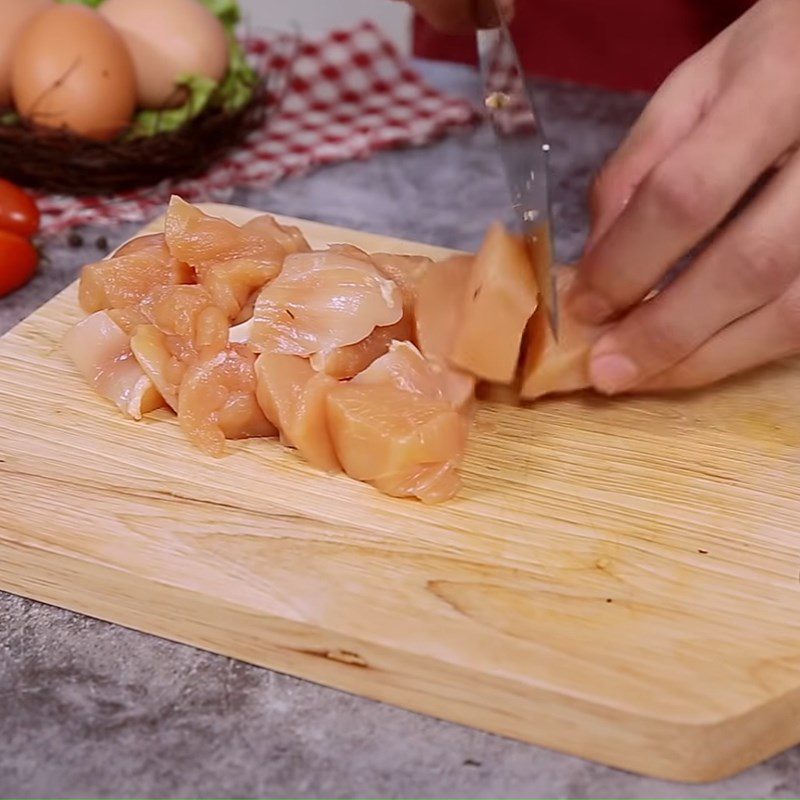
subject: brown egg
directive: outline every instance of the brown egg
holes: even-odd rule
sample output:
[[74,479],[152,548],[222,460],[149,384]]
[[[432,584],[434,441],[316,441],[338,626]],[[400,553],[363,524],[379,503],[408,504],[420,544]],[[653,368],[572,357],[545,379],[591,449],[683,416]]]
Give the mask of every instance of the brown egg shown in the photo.
[[100,13],[115,26],[125,40],[132,57],[136,73],[139,105],[145,108],[162,108],[180,106],[185,100],[185,92],[175,85],[181,77],[188,74],[204,76],[217,81],[224,77],[229,63],[229,47],[227,34],[219,19],[197,0],[106,0],[100,7]]
[[34,16],[48,6],[52,5],[53,0],[0,0],[0,19],[2,23],[0,30],[0,107],[7,106],[11,100],[11,79],[12,53],[17,40],[26,25],[31,21]]
[[102,16],[83,5],[56,5],[39,15],[25,28],[14,52],[12,72],[12,97],[20,115],[36,124],[53,128],[63,128],[89,138],[105,141],[115,138],[131,120],[136,104],[135,76],[130,56],[122,38]]

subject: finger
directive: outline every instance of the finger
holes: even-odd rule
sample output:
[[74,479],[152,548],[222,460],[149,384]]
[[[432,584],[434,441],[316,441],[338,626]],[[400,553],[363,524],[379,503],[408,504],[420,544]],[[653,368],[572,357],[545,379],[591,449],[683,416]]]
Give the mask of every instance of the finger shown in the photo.
[[780,298],[732,324],[710,340],[684,361],[632,390],[637,393],[671,391],[699,388],[800,352],[800,282],[795,282],[787,292]]
[[594,385],[603,392],[616,393],[662,372],[682,360],[730,323],[779,297],[800,274],[800,239],[797,235],[797,222],[800,217],[800,157],[795,157],[768,185],[743,213],[668,287],[653,299],[634,309],[597,343],[591,354],[590,373]]
[[593,183],[590,194],[591,229],[586,247],[587,251],[602,237],[623,210],[633,193],[647,173],[675,147],[696,125],[710,103],[716,88],[716,81],[707,65],[711,55],[703,51],[674,70],[653,96],[639,118],[614,154],[607,160]]
[[583,260],[569,301],[574,315],[583,322],[599,324],[641,300],[664,276],[672,264],[710,233],[734,206],[747,189],[795,140],[800,108],[786,102],[782,92],[777,93],[775,103],[766,99],[763,77],[750,74],[733,83],[732,88],[722,95],[690,135],[647,175],[618,219]]
[[635,190],[647,174],[681,141],[687,136],[705,114],[720,91],[719,83],[720,75],[719,64],[732,31],[730,27],[672,71],[653,96],[626,138],[604,165],[592,186],[590,197],[591,228],[586,247],[587,252],[603,236],[626,206]]

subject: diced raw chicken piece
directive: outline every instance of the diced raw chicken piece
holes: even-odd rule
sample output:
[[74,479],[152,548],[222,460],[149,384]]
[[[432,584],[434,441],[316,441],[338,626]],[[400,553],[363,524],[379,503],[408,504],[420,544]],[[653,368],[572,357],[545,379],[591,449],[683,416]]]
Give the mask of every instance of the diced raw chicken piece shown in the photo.
[[139,325],[130,339],[132,351],[138,363],[156,387],[168,405],[177,413],[179,389],[188,365],[185,361],[170,348],[170,339],[154,325]]
[[259,290],[279,273],[282,261],[269,263],[257,261],[249,258],[238,258],[233,260],[197,267],[198,282],[208,290],[216,303],[225,313],[230,320],[234,321],[240,318],[246,308],[253,308]]
[[328,421],[336,453],[347,474],[356,479],[369,482],[384,493],[401,497],[414,496],[430,504],[452,497],[460,486],[457,470],[465,448],[468,429],[468,417],[456,409],[465,403],[463,397],[455,396],[444,374],[426,360],[412,343],[395,341],[388,352],[348,383],[340,384],[331,390],[328,397]]
[[122,309],[136,306],[157,286],[194,283],[194,273],[188,265],[173,258],[162,241],[153,238],[149,245],[135,245],[131,251],[131,242],[128,246],[127,252],[83,267],[79,285],[79,301],[82,309],[88,313],[109,309]]
[[219,413],[218,420],[219,427],[225,439],[234,440],[249,438],[272,438],[277,436],[278,432],[274,425],[267,420],[254,397],[254,393],[242,393],[231,396]]
[[403,472],[377,478],[370,483],[383,494],[396,497],[415,497],[427,504],[436,504],[452,498],[458,493],[462,484],[457,465],[448,461],[435,465],[423,464]]
[[316,353],[329,353],[338,348],[362,342],[377,326],[388,326],[399,322],[403,314],[401,295],[395,284],[381,275],[375,266],[359,257],[330,250],[288,255],[279,276],[262,290],[255,307],[250,343],[257,351],[308,357]]
[[164,400],[134,357],[131,348],[130,337],[104,310],[92,314],[73,327],[66,335],[63,344],[65,351],[83,376],[99,395],[112,402],[127,416],[139,420],[144,414],[164,405]]
[[445,395],[454,407],[464,412],[472,413],[474,409],[474,404],[477,382],[474,377],[461,371],[447,368],[432,362],[431,366],[439,372],[444,386]]
[[430,266],[434,263],[432,259],[424,256],[401,255],[385,253],[376,253],[371,255],[371,259],[380,272],[386,277],[395,282],[401,293],[406,313],[413,316],[419,286]]
[[[608,326],[588,326],[577,322],[563,308],[559,308],[559,340],[555,341],[543,308],[535,313],[528,327],[520,393],[524,400],[533,400],[549,394],[571,392],[589,388],[588,359],[591,348]],[[575,276],[575,267],[559,267],[555,275],[559,302],[564,298]]]
[[482,379],[498,383],[512,384],[516,375],[523,335],[528,322],[537,306],[538,291],[531,261],[524,243],[510,233],[500,224],[494,224],[489,230],[481,248],[476,256],[463,299],[460,321],[450,355],[452,363]]
[[111,256],[114,257],[133,254],[142,250],[154,248],[160,250],[166,249],[166,241],[163,233],[154,233],[138,236],[121,245]]
[[390,346],[387,354],[378,359],[362,372],[352,379],[352,383],[358,385],[391,384],[403,390],[450,403],[454,408],[463,409],[467,407],[473,398],[475,384],[471,377],[445,368],[434,362],[426,360],[418,349],[409,341],[393,341]]
[[255,305],[260,289],[253,292],[244,304],[238,314],[232,321],[232,325],[239,325],[252,319]]
[[135,326],[131,339],[131,348],[142,368],[158,388],[168,405],[174,410],[178,410],[178,391],[188,365],[202,355],[207,358],[227,347],[229,330],[226,316],[212,301],[207,289],[198,285],[159,287],[152,291],[135,309],[144,324]]
[[465,296],[473,265],[474,257],[465,255],[457,255],[431,265],[422,279],[418,288],[415,311],[416,342],[425,357],[441,362],[446,362],[452,350],[458,327],[462,319]]
[[477,381],[473,375],[453,367],[448,359],[463,312],[463,301],[473,264],[473,256],[457,255],[431,265],[420,282],[417,293],[415,319],[416,341],[424,356],[441,371],[451,386],[451,394],[462,398],[463,405],[472,399]]
[[180,385],[178,395],[178,419],[182,429],[193,444],[208,454],[217,457],[223,455],[225,439],[233,439],[275,436],[277,431],[264,415],[256,399],[256,379],[254,367],[255,356],[246,346],[234,344],[219,352],[188,365]]
[[339,384],[330,391],[327,402],[328,422],[336,453],[346,473],[353,478],[371,483],[382,492],[394,496],[415,496],[427,503],[441,502],[453,496],[461,485],[456,472],[465,447],[468,427],[467,420],[447,402],[400,389],[394,384],[356,384],[350,382]]
[[333,251],[365,262],[375,266],[382,275],[395,283],[401,294],[405,311],[412,315],[416,298],[417,288],[429,265],[434,262],[429,257],[387,253],[377,253],[371,254],[351,244],[332,244],[329,249]]
[[394,341],[404,341],[413,339],[413,327],[408,315],[404,314],[400,321],[393,325],[376,327],[367,337],[358,343],[341,347],[327,353],[320,352],[311,356],[310,360],[314,369],[327,374],[337,379],[347,379],[357,375],[368,367],[377,359],[388,352],[390,344]]
[[356,260],[360,260],[373,266],[375,265],[369,253],[354,245],[347,243],[333,243],[328,245],[328,251],[349,257]]
[[138,326],[149,323],[147,317],[141,312],[137,306],[119,309],[107,309],[106,312],[113,321],[129,335],[133,334]]
[[256,261],[280,264],[286,254],[310,250],[309,245],[298,228],[280,225],[272,216],[265,214],[254,218],[241,227],[225,219],[211,216],[174,195],[170,201],[165,219],[165,235],[167,244],[173,256],[196,267],[241,258],[251,258]]
[[140,312],[165,335],[180,337],[187,351],[193,354],[203,351],[218,351],[224,348],[228,341],[229,327],[227,317],[221,309],[215,305],[211,296],[205,287],[198,285],[160,287],[152,291],[142,302],[139,307]]
[[327,395],[338,382],[328,375],[316,372],[306,359],[298,356],[269,353],[263,353],[257,358],[255,366],[257,381],[256,397],[266,416],[280,431],[283,443],[296,449],[301,456],[313,466],[329,472],[341,472],[341,467],[334,451],[328,428],[326,409]]
[[337,244],[330,247],[331,251],[374,265],[383,276],[394,282],[401,294],[403,305],[403,316],[396,324],[377,327],[364,339],[359,342],[334,349],[313,354],[311,358],[312,365],[317,371],[324,372],[338,379],[345,379],[353,377],[370,365],[373,361],[386,353],[392,340],[413,340],[413,313],[416,294],[416,283],[424,268],[431,260],[425,257],[419,257],[388,254],[369,254],[353,245]]
[[198,281],[208,289],[217,305],[222,308],[231,320],[237,319],[256,291],[277,275],[287,254],[308,251],[309,247],[298,228],[282,226],[270,215],[259,216],[240,227],[226,220],[207,215],[175,196],[171,199],[165,221],[166,241],[170,251],[174,256],[191,264],[197,271]]

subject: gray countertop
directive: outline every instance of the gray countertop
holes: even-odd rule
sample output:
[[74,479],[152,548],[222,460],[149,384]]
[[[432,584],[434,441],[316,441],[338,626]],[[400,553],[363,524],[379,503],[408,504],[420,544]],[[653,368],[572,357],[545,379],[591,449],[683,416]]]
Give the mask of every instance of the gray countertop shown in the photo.
[[[617,797],[796,797],[800,792],[800,747],[732,779],[713,785],[691,788],[638,777],[574,758],[406,712],[71,613],[0,593],[0,797],[82,796],[242,796]],[[507,199],[488,130],[479,128],[421,148],[386,152],[366,161],[332,166],[267,190],[236,191],[230,201],[272,211],[448,246],[476,247],[489,222],[505,213]],[[558,256],[569,261],[578,257],[586,230],[585,195],[590,178],[639,112],[645,98],[573,86],[541,84],[541,110],[552,145]],[[43,241],[47,261],[32,284],[0,303],[0,334],[76,277],[80,265],[98,257],[97,236],[104,235],[112,247],[132,234],[138,226],[126,225],[108,229],[82,229],[83,247],[69,247],[66,234]],[[443,87],[474,95],[477,87],[471,69],[421,64],[429,78]]]

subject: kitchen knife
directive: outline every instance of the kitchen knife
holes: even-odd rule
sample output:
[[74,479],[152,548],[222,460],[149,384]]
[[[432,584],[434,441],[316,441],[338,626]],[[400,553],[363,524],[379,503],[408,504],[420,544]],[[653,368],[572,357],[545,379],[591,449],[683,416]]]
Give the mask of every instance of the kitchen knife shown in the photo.
[[487,113],[492,124],[518,223],[529,250],[540,293],[539,302],[545,309],[553,335],[558,338],[558,315],[551,230],[548,185],[548,160],[549,146],[545,140],[506,19],[495,0],[498,23],[496,27],[479,30],[477,34],[478,48]]

